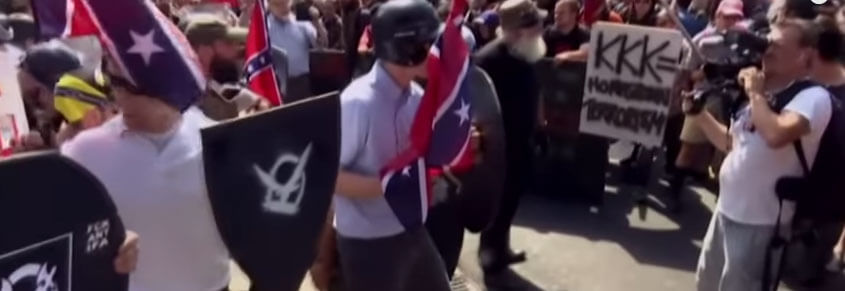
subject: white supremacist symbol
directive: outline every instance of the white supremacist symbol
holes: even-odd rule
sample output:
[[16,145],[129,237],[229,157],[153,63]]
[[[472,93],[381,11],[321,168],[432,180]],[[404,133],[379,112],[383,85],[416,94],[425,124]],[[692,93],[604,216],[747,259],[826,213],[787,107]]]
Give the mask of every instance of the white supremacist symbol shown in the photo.
[[32,291],[60,291],[54,278],[57,269],[56,265],[51,267],[46,263],[42,264],[30,263],[22,266],[10,274],[8,278],[4,278],[0,279],[0,291],[14,291],[13,286],[19,282],[27,278],[35,278],[35,289]]
[[90,224],[87,227],[87,236],[86,253],[90,253],[98,250],[108,246],[108,236],[110,225],[108,220],[104,220],[102,221]]
[[[265,199],[263,205],[264,209],[271,212],[289,215],[294,215],[298,213],[299,209],[299,205],[304,195],[306,178],[304,171],[307,165],[313,145],[309,144],[301,155],[298,157],[294,154],[287,153],[281,155],[267,172],[261,169],[258,165],[254,165],[254,169],[259,179],[266,189]],[[276,177],[276,175],[283,164],[294,164],[295,167],[291,175],[285,183],[279,183]]]
[[155,34],[155,30],[151,30],[146,34],[142,35],[130,30],[130,35],[133,41],[133,46],[126,52],[140,55],[143,58],[145,65],[149,66],[152,55],[160,52],[164,52],[164,49],[155,44],[154,39]]

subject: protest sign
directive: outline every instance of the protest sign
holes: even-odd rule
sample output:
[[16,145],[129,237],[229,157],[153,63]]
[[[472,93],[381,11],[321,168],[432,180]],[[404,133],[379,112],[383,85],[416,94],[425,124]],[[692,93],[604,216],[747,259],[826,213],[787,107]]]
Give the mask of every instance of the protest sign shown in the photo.
[[0,156],[9,154],[11,140],[29,131],[27,120],[20,89],[17,79],[18,69],[16,65],[12,62],[12,57],[6,55],[10,52],[0,52]]
[[126,234],[116,208],[102,185],[84,168],[56,153],[39,153],[12,157],[0,162],[0,259],[0,290],[51,290],[60,291],[79,290],[112,291],[128,290],[128,276],[117,274],[114,269],[114,261]]
[[306,272],[314,261],[318,236],[322,230],[334,191],[339,159],[339,94],[334,93],[294,103],[265,112],[202,129],[204,167],[209,196],[219,231],[232,257],[249,277],[253,290],[292,291],[298,289]]
[[604,23],[598,23],[592,27],[590,48],[581,114],[580,131],[606,137],[636,142],[649,146],[661,145],[676,76],[679,71],[678,65],[682,57],[683,39],[678,31],[658,28]]

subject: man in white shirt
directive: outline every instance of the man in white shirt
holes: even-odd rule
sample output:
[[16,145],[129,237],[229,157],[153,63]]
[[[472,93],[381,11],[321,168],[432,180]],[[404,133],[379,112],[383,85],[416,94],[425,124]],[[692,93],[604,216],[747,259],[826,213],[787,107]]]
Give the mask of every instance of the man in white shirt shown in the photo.
[[[197,109],[187,107],[200,95],[199,89],[193,94],[183,94],[155,95],[151,87],[139,88],[131,84],[122,72],[109,61],[108,71],[116,104],[121,110],[121,114],[97,128],[85,131],[62,146],[61,152],[93,173],[104,185],[117,206],[119,214],[127,229],[135,231],[144,241],[138,260],[137,270],[130,276],[130,291],[224,291],[229,282],[229,255],[217,229],[208,197],[203,170],[200,128],[208,121]],[[146,68],[136,68],[132,71],[137,75]],[[167,89],[155,88],[161,93]],[[152,61],[168,61],[163,58]],[[187,61],[188,66],[197,64]],[[198,67],[190,69],[200,72]]]
[[[788,19],[773,25],[771,44],[764,57],[762,71],[752,68],[743,70],[739,75],[750,103],[732,114],[731,128],[719,123],[709,112],[689,115],[717,148],[728,153],[720,172],[720,197],[703,244],[697,272],[697,291],[760,290],[763,283],[765,261],[770,242],[776,231],[775,226],[780,212],[781,226],[789,226],[795,210],[795,204],[784,202],[781,213],[774,186],[781,177],[803,175],[803,171],[793,145],[794,141],[801,139],[807,159],[811,164],[816,155],[822,135],[830,120],[832,113],[830,94],[821,86],[813,85],[798,91],[779,113],[772,109],[771,102],[788,99],[784,92],[793,91],[792,86],[805,81],[813,53],[816,36],[810,22]],[[770,266],[777,266],[780,258],[774,258]],[[689,102],[685,102],[685,109],[690,109]]]

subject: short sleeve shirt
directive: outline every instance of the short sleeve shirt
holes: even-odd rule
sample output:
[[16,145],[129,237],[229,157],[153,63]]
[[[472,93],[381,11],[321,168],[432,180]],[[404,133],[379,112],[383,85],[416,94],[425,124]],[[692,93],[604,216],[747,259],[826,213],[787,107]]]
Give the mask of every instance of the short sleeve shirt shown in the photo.
[[563,52],[578,50],[583,44],[588,43],[590,39],[590,35],[588,31],[579,26],[577,26],[569,32],[564,32],[554,26],[550,26],[543,32],[543,38],[548,48],[546,57],[552,57]]
[[[779,206],[775,191],[775,184],[779,178],[787,176],[801,176],[803,171],[792,144],[778,148],[770,148],[758,131],[753,130],[750,114],[750,107],[747,106],[737,113],[731,125],[732,147],[720,170],[720,198],[717,204],[717,210],[735,222],[756,225],[775,225]],[[802,90],[784,107],[783,112],[795,112],[810,122],[810,132],[801,137],[806,156],[811,166],[818,150],[822,135],[830,120],[832,113],[830,93],[819,85]],[[785,202],[782,214],[782,222],[790,222],[795,211],[795,203]]]
[[317,35],[316,30],[311,23],[304,21],[286,20],[282,20],[269,14],[267,19],[270,41],[273,46],[283,49],[286,53],[288,57],[288,76],[295,77],[301,76],[310,72],[310,65],[309,58],[310,49],[316,41]]
[[[401,89],[378,61],[369,72],[351,83],[341,94],[341,142],[340,165],[342,170],[366,176],[378,178],[381,170],[394,158],[409,145],[409,136],[412,123],[423,94],[423,89],[414,83],[409,89]],[[375,198],[365,199],[350,198],[342,195],[335,195],[335,227],[340,236],[365,239],[391,236],[405,231],[383,196]]]

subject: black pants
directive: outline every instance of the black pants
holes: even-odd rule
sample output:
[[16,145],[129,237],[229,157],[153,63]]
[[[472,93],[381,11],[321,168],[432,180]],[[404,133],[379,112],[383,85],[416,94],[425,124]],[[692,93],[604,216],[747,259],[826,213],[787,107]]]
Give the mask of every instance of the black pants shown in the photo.
[[451,280],[457,267],[463,243],[464,229],[463,223],[461,222],[459,210],[459,201],[453,195],[448,199],[433,206],[430,210],[425,225],[432,240],[445,265],[447,274]]
[[[510,228],[518,207],[520,199],[527,188],[529,179],[532,172],[531,162],[532,158],[531,150],[530,135],[526,136],[521,135],[515,136],[511,135],[506,143],[506,163],[507,165],[505,183],[505,187],[499,210],[494,220],[489,229],[483,232],[480,239],[480,249],[493,251],[494,253],[502,254],[510,249]],[[510,131],[505,134],[511,134],[514,131]]]

